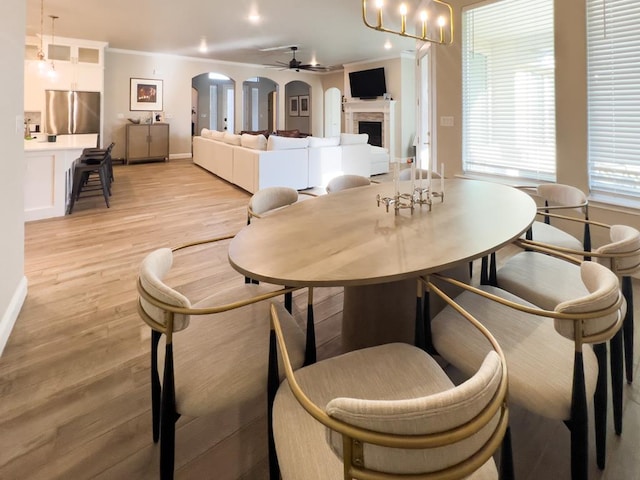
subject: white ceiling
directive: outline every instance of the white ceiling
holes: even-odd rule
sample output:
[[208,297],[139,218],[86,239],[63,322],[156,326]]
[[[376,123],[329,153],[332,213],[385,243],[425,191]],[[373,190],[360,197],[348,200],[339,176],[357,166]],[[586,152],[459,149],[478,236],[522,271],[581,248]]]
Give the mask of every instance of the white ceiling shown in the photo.
[[[416,46],[412,40],[371,30],[364,26],[361,15],[361,3],[357,0],[236,0],[230,1],[207,0],[44,0],[44,38],[51,36],[51,14],[59,17],[55,22],[55,36],[104,41],[112,48],[172,54],[254,64],[269,64],[279,61],[288,62],[292,54],[286,49],[263,52],[259,49],[281,46],[298,45],[297,59],[309,64],[314,58],[320,65],[338,68],[345,64],[400,55],[402,51],[411,50]],[[27,0],[27,36],[40,33],[41,0]],[[198,45],[204,35],[210,50],[205,54],[198,53]],[[254,9],[260,14],[260,22],[254,25],[247,19]],[[383,45],[388,38],[393,44],[392,50],[386,50]]]

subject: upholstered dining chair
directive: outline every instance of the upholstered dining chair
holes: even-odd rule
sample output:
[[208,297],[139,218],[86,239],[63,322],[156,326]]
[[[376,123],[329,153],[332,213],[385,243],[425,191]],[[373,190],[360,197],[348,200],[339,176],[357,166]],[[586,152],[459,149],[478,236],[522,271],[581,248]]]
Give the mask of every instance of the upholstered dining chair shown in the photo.
[[[216,413],[236,411],[237,428],[268,413],[268,391],[268,361],[277,361],[277,356],[269,353],[269,302],[265,301],[282,295],[292,289],[274,290],[261,285],[239,283],[230,285],[195,303],[164,281],[172,267],[176,251],[199,245],[208,245],[226,240],[232,237],[221,237],[191,244],[173,249],[161,248],[149,253],[140,265],[137,289],[139,293],[138,312],[142,319],[151,329],[151,372],[153,439],[160,442],[160,477],[166,480],[174,477],[175,425],[180,416],[199,417]],[[282,314],[284,334],[291,345],[291,361],[294,368],[300,367],[304,360],[304,335],[289,312]],[[263,445],[272,445],[265,430],[264,437],[255,439]],[[159,374],[160,370],[163,378],[161,383]]]
[[[575,187],[564,184],[541,184],[534,187],[521,186],[520,188],[528,193],[542,204],[538,209],[538,215],[543,219],[535,221],[523,237],[527,239],[564,248],[587,251],[591,250],[591,241],[588,206],[588,199],[585,193]],[[496,285],[496,262],[495,253],[491,253],[488,265],[485,257],[481,269],[481,283],[486,284]],[[583,227],[583,238],[580,240],[565,230],[556,225],[552,225],[551,218],[554,218],[554,222],[581,220],[585,220]],[[586,255],[585,260],[590,259]]]
[[326,188],[327,193],[335,193],[346,189],[370,185],[371,181],[366,177],[358,175],[346,174],[339,176],[335,177],[328,182]]
[[[292,188],[288,187],[266,187],[254,193],[250,199],[247,208],[247,225],[251,224],[252,219],[260,219],[275,211],[293,204],[303,199],[307,199],[315,197],[314,193],[303,192],[299,192]],[[315,343],[315,331],[313,305],[313,288],[309,286],[308,290],[306,334],[307,338],[307,343],[305,364],[310,364],[316,362]],[[293,299],[291,291],[285,294],[285,305],[288,311],[291,312]],[[251,283],[258,284],[257,280],[245,276],[245,283]]]
[[[609,230],[610,242],[590,251],[562,249],[537,242],[522,241],[517,243],[527,251],[520,252],[509,258],[496,274],[499,287],[545,309],[550,309],[564,300],[581,296],[585,296],[588,292],[580,280],[580,257],[590,255],[595,261],[608,267],[618,276],[626,302],[626,312],[622,328],[611,341],[611,380],[615,431],[619,435],[622,430],[622,408],[623,356],[622,343],[624,338],[627,379],[630,384],[632,380],[633,358],[633,299],[631,281],[631,275],[640,270],[640,231],[630,226],[618,225],[610,226],[595,222],[589,222],[592,226],[603,227]],[[600,369],[606,374],[606,344],[594,347],[599,357]],[[604,469],[604,456],[598,459],[599,466]]]
[[[485,340],[487,353],[470,379],[459,386],[454,385],[435,360],[424,351],[409,344],[393,343],[357,350],[322,361],[294,372],[289,360],[288,345],[279,319],[287,314],[280,305],[272,305],[272,342],[277,342],[282,356],[286,379],[277,391],[273,409],[273,431],[282,479],[329,480],[334,479],[459,478],[480,479],[499,478],[492,456],[504,438],[508,422],[508,412],[506,399],[507,369],[501,348],[488,331],[471,316],[462,310],[463,320]],[[278,380],[277,372],[272,371],[269,377]],[[511,466],[506,460],[503,466],[507,469]]]
[[[589,294],[562,302],[550,310],[542,309],[510,293],[493,286],[474,287],[455,280],[433,275],[433,283],[439,284],[438,280],[462,288],[464,292],[454,298],[456,303],[473,315],[490,331],[504,351],[509,371],[509,400],[540,416],[564,421],[571,431],[571,471],[573,480],[588,478],[588,402],[596,393],[599,375],[597,358],[589,344],[602,343],[612,338],[621,326],[621,310],[623,303],[616,274],[598,263],[586,261],[580,265],[581,281]],[[431,336],[436,352],[467,376],[474,375],[487,353],[484,339],[459,318],[454,309],[448,306],[430,321]],[[606,405],[594,404],[595,408],[606,409]],[[606,425],[599,424],[595,429],[605,429]],[[596,412],[596,421],[604,417]]]

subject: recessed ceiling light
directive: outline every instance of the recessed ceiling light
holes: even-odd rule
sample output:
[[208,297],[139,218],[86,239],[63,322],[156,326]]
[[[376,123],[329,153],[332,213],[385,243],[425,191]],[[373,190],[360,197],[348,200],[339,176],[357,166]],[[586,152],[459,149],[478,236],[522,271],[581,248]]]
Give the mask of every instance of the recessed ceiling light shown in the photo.
[[385,41],[384,48],[388,50],[392,48],[392,45],[389,39],[388,39]]
[[203,36],[201,39],[198,50],[199,50],[200,53],[207,53],[208,49],[206,38]]
[[256,13],[253,13],[248,16],[250,22],[255,24],[259,22],[260,20],[260,15]]

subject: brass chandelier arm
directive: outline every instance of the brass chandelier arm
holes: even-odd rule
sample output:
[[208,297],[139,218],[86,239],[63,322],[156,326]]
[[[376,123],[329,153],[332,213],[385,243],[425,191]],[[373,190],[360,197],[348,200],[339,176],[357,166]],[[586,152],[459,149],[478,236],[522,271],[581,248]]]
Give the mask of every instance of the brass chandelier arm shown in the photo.
[[[362,0],[362,16],[364,24],[369,28],[381,32],[394,34],[424,42],[428,42],[436,44],[444,44],[449,45],[453,43],[454,36],[453,15],[453,10],[450,4],[441,0],[431,0],[435,4],[441,5],[448,10],[448,21],[442,23],[438,22],[438,30],[436,36],[431,36],[427,26],[427,19],[425,15],[421,19],[421,24],[420,33],[413,34],[406,31],[406,8],[400,12],[401,27],[400,30],[394,30],[390,28],[386,28],[383,23],[382,6],[378,7],[376,18],[377,24],[372,24],[367,17],[367,0]],[[402,4],[401,9],[405,5]]]

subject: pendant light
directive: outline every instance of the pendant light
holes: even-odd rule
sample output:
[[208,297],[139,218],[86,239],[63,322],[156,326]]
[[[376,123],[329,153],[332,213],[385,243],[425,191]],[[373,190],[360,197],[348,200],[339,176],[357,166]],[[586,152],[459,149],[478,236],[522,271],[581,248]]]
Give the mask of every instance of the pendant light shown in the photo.
[[[58,16],[52,15],[48,15],[51,19],[52,27],[51,32],[52,30],[51,41],[51,47],[55,48],[55,37],[54,28],[55,20],[59,18]],[[49,76],[53,77],[56,75],[55,66],[53,58],[52,57],[50,64]]]
[[41,0],[40,23],[40,42],[39,49],[37,53],[37,57],[39,61],[44,62],[45,62],[45,55],[43,49],[43,39],[44,33],[43,29],[44,17],[44,0]]

